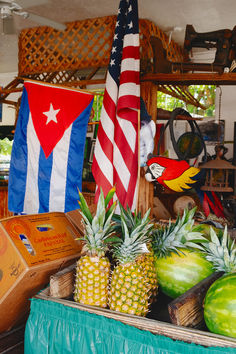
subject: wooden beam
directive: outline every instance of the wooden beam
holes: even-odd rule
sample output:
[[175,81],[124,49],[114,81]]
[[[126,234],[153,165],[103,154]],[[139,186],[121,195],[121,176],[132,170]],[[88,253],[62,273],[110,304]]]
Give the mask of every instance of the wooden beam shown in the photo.
[[148,74],[141,77],[141,82],[154,82],[158,85],[162,84],[183,85],[205,84],[212,85],[236,85],[236,73],[225,73],[221,74],[208,72],[210,73],[178,73],[164,74],[160,73],[156,74]]
[[6,88],[0,89],[0,93],[1,95],[6,94],[10,94],[14,92],[21,92],[23,89],[23,87],[19,88],[4,89]]
[[[169,120],[172,112],[161,108],[157,108],[157,120]],[[177,120],[194,121],[202,121],[202,118],[197,118],[189,116],[182,115],[178,115],[174,118]]]
[[106,80],[105,78],[103,79],[88,79],[75,81],[67,82],[63,82],[63,85],[66,86],[70,86],[74,87],[79,86],[96,85],[101,84],[105,84]]
[[12,105],[15,107],[17,106],[17,102],[9,100],[4,100],[6,99],[1,100],[0,98],[0,102],[5,104]]

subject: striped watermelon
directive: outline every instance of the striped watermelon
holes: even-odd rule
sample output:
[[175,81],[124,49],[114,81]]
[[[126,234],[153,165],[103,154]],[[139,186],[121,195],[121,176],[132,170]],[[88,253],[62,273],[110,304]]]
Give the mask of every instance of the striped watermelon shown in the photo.
[[223,276],[214,282],[208,290],[204,302],[204,318],[207,326],[210,331],[214,333],[232,337],[236,338],[236,273],[232,273]]
[[158,282],[162,292],[171,297],[171,298],[175,298],[186,292],[189,289],[208,276],[214,272],[212,265],[200,252],[196,251],[192,251],[185,249],[181,249],[179,250],[185,254],[181,253],[177,254],[173,252],[168,256],[165,257],[155,258],[155,264]]

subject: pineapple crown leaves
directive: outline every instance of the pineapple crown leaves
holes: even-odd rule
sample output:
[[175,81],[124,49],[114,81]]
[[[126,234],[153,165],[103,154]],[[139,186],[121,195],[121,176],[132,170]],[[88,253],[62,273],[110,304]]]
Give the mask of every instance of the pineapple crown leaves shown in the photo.
[[131,211],[127,206],[127,211],[123,208],[121,208],[121,219],[122,235],[126,235],[126,230],[125,225],[130,232],[136,230],[136,233],[140,228],[140,232],[143,232],[147,237],[150,232],[153,226],[154,225],[150,223],[149,217],[150,213],[150,209],[146,212],[143,218],[141,217],[141,213],[136,214],[136,210],[133,215]]
[[120,202],[119,201],[120,215],[115,214],[113,215],[113,219],[116,223],[116,232],[122,236],[124,233],[123,224],[121,220],[123,219],[128,227],[129,231],[131,231],[137,226],[141,224],[144,225],[145,232],[149,232],[150,233],[153,226],[154,225],[150,223],[149,217],[151,209],[147,210],[147,211],[143,217],[141,216],[141,212],[137,213],[136,209],[133,213],[127,204],[127,209],[124,208]]
[[114,186],[108,193],[105,199],[102,189],[100,192],[99,201],[98,199],[96,214],[93,216],[88,206],[86,201],[81,192],[79,192],[80,202],[79,201],[80,208],[80,212],[82,216],[82,221],[85,230],[85,234],[82,240],[84,240],[86,244],[86,248],[91,251],[97,252],[99,253],[104,251],[107,247],[108,239],[114,232],[114,222],[112,222],[112,218],[116,205],[115,201],[108,209],[108,205],[112,198],[115,192]]
[[212,227],[210,229],[210,241],[205,244],[205,258],[212,263],[216,271],[224,271],[225,273],[229,273],[236,272],[236,251],[235,242],[231,238],[227,231],[227,226],[226,224],[223,234],[222,238],[219,238],[216,233]]
[[185,209],[182,217],[178,216],[174,224],[171,223],[171,220],[169,220],[169,224],[160,228],[154,228],[152,236],[152,245],[154,252],[157,257],[165,257],[172,252],[178,254],[182,253],[179,248],[204,250],[202,244],[209,241],[202,235],[202,233],[194,229],[194,221],[193,217],[196,211],[196,207],[190,210]]
[[[78,188],[78,191],[80,199],[78,202],[80,207],[82,216],[84,216],[88,219],[89,223],[92,223],[93,217],[92,213],[91,213],[85,198],[84,197],[82,193],[81,193]],[[100,192],[99,201],[101,198],[103,202],[104,201],[105,206],[105,210],[113,197],[115,193],[116,190],[114,186],[107,194],[105,199],[104,200],[104,195],[102,190],[101,188]],[[113,211],[109,209],[106,214],[106,219],[109,215]]]
[[125,216],[126,214],[122,208],[120,217],[122,229],[122,238],[119,243],[115,244],[113,247],[113,256],[119,263],[124,264],[130,262],[134,262],[137,256],[141,254],[149,252],[147,248],[146,244],[149,240],[149,233],[153,226],[149,220],[150,209],[145,213],[144,218],[130,229],[127,224],[127,221]]
[[197,207],[192,208],[194,209],[189,210],[185,208],[182,218],[178,216],[175,227],[174,232],[176,232],[176,240],[179,241],[188,248],[198,248],[199,250],[203,250],[202,246],[198,244],[200,243],[204,243],[209,241],[204,237],[202,233],[195,228],[194,224],[194,220],[193,218],[195,214]]

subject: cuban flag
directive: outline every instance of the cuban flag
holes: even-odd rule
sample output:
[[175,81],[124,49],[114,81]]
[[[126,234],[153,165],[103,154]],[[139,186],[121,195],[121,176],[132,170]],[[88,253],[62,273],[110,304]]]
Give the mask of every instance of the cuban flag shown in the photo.
[[8,189],[8,207],[11,212],[29,214],[56,211],[66,212],[78,208],[78,188],[82,191],[82,174],[85,142],[88,122],[93,102],[93,95],[87,92],[31,81],[25,81],[22,96],[20,109],[15,132],[11,158]]

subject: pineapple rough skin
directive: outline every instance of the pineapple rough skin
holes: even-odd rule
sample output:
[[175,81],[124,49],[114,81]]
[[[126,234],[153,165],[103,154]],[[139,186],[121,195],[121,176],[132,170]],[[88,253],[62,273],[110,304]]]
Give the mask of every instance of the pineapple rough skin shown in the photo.
[[114,270],[112,276],[109,298],[109,305],[111,310],[122,312],[135,315],[144,316],[148,313],[148,294],[146,281],[146,277],[143,275],[142,266],[136,263],[127,263],[118,265]]
[[90,257],[87,255],[80,258],[77,263],[76,276],[74,297],[75,301],[79,302],[84,304],[97,306],[105,308],[107,307],[108,297],[108,287],[110,272],[110,263],[107,257]]

